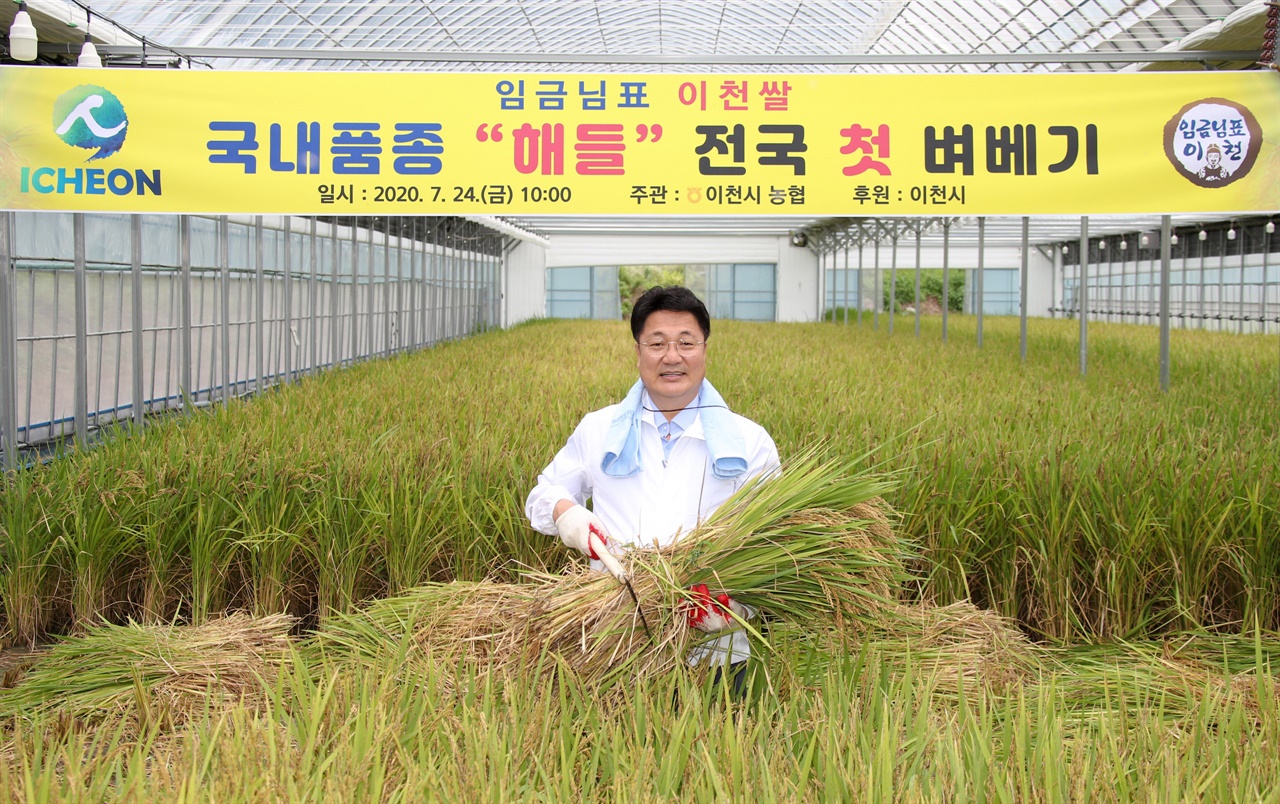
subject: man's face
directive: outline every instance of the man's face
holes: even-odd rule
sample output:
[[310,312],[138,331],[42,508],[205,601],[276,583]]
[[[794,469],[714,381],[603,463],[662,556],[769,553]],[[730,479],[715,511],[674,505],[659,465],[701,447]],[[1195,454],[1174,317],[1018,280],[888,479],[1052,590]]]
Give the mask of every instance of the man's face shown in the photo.
[[668,343],[666,349],[659,355],[652,355],[645,345],[657,341],[669,342],[682,340],[700,342],[705,340],[696,318],[689,312],[656,311],[648,316],[636,347],[640,378],[653,401],[663,410],[680,410],[692,402],[697,395],[705,375],[706,343],[697,346],[690,355],[682,355],[675,344]]
[[1216,169],[1220,161],[1220,154],[1216,151],[1210,151],[1207,155],[1208,166],[1212,169]]

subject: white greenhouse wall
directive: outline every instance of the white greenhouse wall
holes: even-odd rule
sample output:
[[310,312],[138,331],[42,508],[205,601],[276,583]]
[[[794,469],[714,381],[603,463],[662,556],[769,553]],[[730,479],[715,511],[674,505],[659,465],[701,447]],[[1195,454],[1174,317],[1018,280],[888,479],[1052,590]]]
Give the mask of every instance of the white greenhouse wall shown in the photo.
[[606,265],[741,263],[773,263],[777,265],[777,321],[816,321],[817,299],[817,257],[806,249],[792,246],[787,236],[605,235],[556,235],[551,238],[551,248],[547,254],[546,267],[562,267]]
[[545,316],[547,249],[540,244],[522,240],[506,256],[504,288],[504,326],[510,326],[532,318]]
[[[816,321],[819,316],[819,264],[817,256],[806,248],[793,247],[785,236],[603,235],[557,235],[550,238],[550,249],[523,242],[508,256],[507,325],[545,314],[546,268],[628,264],[684,264],[769,262],[776,264],[777,321],[790,322]],[[1050,308],[1061,301],[1061,269],[1044,250],[1031,246],[1028,264],[1028,316],[1048,318]],[[987,247],[983,262],[987,269],[1019,269],[1022,260],[1017,246]],[[949,256],[949,267],[958,272],[977,267],[977,250],[965,247],[953,247]],[[909,237],[899,242],[897,260],[899,272],[911,272],[915,264],[914,244]],[[942,248],[923,248],[920,265],[927,269],[941,269],[943,261]],[[880,271],[887,278],[892,262],[890,246],[883,244],[880,249]],[[826,269],[846,267],[844,250],[825,260]],[[874,248],[866,247],[863,256],[863,271],[875,270]],[[857,249],[849,250],[847,267],[858,267]]]

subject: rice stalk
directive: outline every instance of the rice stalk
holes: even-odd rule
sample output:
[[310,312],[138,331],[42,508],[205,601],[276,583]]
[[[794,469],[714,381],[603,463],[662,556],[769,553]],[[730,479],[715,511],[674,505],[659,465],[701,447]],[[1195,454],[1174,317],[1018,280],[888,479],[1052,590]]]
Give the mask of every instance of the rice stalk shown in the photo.
[[150,722],[178,726],[210,708],[221,708],[241,704],[256,710],[265,704],[265,686],[290,659],[289,632],[296,619],[280,614],[260,618],[238,613],[193,626],[127,624],[90,626],[82,636],[67,638],[42,656],[14,688],[0,690],[0,717],[34,717],[56,711],[68,717],[103,717],[114,715],[134,720],[140,729]]
[[[810,450],[791,462],[779,476],[747,484],[702,525],[670,547],[634,549],[623,558],[640,607],[614,578],[578,564],[559,574],[525,570],[522,583],[495,582],[429,584],[396,597],[376,601],[360,612],[332,617],[315,637],[314,646],[324,657],[372,662],[407,643],[421,656],[474,660],[501,672],[515,672],[535,666],[550,652],[577,678],[605,683],[618,678],[665,673],[683,663],[690,648],[707,638],[686,626],[683,610],[691,584],[705,583],[760,611],[760,620],[779,618],[802,623],[856,624],[890,612],[912,548],[893,535],[879,497],[891,484],[885,479],[866,476],[855,461],[824,458],[819,450]],[[761,632],[749,621],[743,626],[758,639]]]

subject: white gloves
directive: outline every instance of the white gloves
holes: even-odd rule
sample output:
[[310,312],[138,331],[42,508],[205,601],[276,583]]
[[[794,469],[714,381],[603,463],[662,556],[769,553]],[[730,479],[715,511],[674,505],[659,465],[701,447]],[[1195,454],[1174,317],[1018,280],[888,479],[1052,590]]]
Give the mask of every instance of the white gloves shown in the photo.
[[743,605],[732,598],[727,593],[721,592],[713,598],[706,584],[696,584],[690,588],[692,600],[687,603],[686,614],[688,627],[707,633],[717,633],[733,626],[737,621],[748,617],[747,609]]
[[595,543],[608,547],[609,542],[606,530],[601,520],[592,512],[581,505],[576,504],[566,510],[554,521],[561,539],[565,545],[578,550],[594,559],[600,560],[600,556],[592,544],[593,528],[595,532]]

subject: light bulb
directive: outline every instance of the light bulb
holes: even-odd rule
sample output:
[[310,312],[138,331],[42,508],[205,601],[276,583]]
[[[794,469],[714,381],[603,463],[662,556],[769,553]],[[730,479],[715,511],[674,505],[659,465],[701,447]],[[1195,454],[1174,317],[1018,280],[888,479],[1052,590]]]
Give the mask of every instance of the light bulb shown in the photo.
[[37,55],[38,45],[37,33],[32,22],[25,2],[20,2],[9,33],[10,51],[12,58],[18,61],[34,61]]
[[1170,245],[1178,245],[1178,236],[1176,233],[1172,233],[1170,239]]
[[1150,236],[1147,234],[1142,234],[1140,242],[1142,247],[1148,247],[1150,244]]
[[1265,226],[1265,232],[1269,234],[1274,233],[1275,229],[1275,225],[1273,221],[1268,221]]
[[1106,241],[1104,240],[1100,240],[1098,246],[1099,250],[1105,250],[1106,248]]
[[1122,239],[1119,245],[1119,246],[1122,251],[1127,250],[1127,240]]
[[77,62],[77,67],[88,68],[102,68],[103,65],[95,46],[91,40],[89,34],[86,33],[83,46]]
[[1062,253],[1066,256],[1069,252],[1069,248],[1067,245],[1063,245],[1062,248]]
[[1236,240],[1236,232],[1233,226],[1227,232],[1227,240]]
[[1198,238],[1201,242],[1207,240],[1207,231],[1202,229],[1198,234]]

